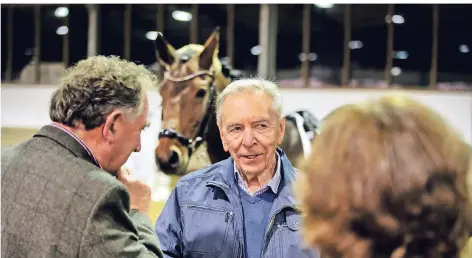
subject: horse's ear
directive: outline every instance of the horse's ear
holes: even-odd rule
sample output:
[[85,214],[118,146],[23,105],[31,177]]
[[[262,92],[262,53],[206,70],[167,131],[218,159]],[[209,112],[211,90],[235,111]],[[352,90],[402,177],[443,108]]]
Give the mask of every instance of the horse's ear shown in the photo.
[[172,64],[174,62],[175,58],[175,50],[173,46],[166,41],[162,34],[159,31],[157,37],[155,41],[157,58],[159,62],[162,66],[168,66]]
[[212,66],[213,58],[216,50],[217,51],[218,51],[219,45],[219,27],[217,27],[206,41],[204,45],[204,50],[200,53],[199,60],[199,65],[200,69],[208,70]]

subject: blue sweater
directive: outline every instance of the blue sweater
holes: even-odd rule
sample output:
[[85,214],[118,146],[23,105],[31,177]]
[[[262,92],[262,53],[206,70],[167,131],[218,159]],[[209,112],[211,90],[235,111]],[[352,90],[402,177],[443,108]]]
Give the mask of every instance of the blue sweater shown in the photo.
[[263,247],[265,234],[268,227],[269,214],[275,197],[275,195],[269,187],[266,191],[256,196],[251,196],[244,191],[240,190],[243,211],[245,231],[245,235],[246,257],[251,258],[260,258]]

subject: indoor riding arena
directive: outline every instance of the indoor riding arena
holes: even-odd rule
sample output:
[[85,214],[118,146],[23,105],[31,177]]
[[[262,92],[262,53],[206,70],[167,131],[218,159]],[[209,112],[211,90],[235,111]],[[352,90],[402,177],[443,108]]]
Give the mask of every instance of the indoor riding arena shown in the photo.
[[[472,4],[340,4],[325,2],[318,4],[56,4],[1,4],[2,24],[1,143],[2,150],[29,139],[44,126],[51,123],[49,112],[51,96],[61,85],[64,72],[81,60],[98,55],[115,56],[143,65],[158,77],[159,84],[147,90],[149,101],[148,127],[141,132],[141,150],[131,154],[124,165],[142,182],[151,187],[151,207],[147,214],[154,225],[180,177],[209,166],[220,160],[211,150],[215,140],[221,143],[219,134],[212,132],[208,125],[215,115],[213,105],[218,95],[229,83],[218,84],[215,79],[201,91],[194,90],[208,103],[199,107],[202,111],[195,135],[186,135],[182,129],[192,112],[180,112],[178,117],[163,116],[164,99],[170,97],[160,90],[162,81],[181,89],[196,87],[195,78],[202,78],[212,72],[211,78],[228,78],[228,82],[246,77],[267,79],[278,83],[283,100],[282,109],[287,125],[285,136],[290,147],[283,148],[296,168],[309,161],[312,143],[322,131],[323,122],[327,115],[341,106],[371,99],[392,93],[405,94],[435,111],[471,146],[472,142],[472,41]],[[181,78],[176,78],[173,63],[193,65],[209,46],[213,47],[212,66]],[[173,142],[170,150],[176,154],[163,161],[157,154],[161,142]],[[468,244],[461,252],[461,258],[472,257],[472,230]],[[469,202],[472,206],[472,162],[467,177]],[[170,120],[179,121],[182,131],[168,125]],[[178,107],[193,109],[193,99]]]

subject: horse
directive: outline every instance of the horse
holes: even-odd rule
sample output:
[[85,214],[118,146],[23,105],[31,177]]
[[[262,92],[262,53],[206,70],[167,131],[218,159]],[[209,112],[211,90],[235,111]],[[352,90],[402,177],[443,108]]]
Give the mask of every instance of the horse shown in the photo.
[[[223,160],[229,157],[229,153],[224,151],[217,124],[214,103],[219,93],[232,81],[238,78],[232,69],[218,58],[219,44],[219,27],[217,27],[206,40],[204,45],[194,44],[189,44],[176,50],[164,37],[162,33],[158,33],[155,43],[157,60],[165,72],[158,90],[162,100],[161,129],[158,136],[158,144],[154,151],[158,167],[164,174],[181,176],[203,167],[209,164],[199,164],[189,169],[190,159],[205,142],[206,144],[206,152],[210,164]],[[299,160],[309,154],[311,147],[311,142],[317,133],[318,121],[309,111],[299,110],[286,115],[286,124],[285,135],[279,147],[284,151],[296,167]]]

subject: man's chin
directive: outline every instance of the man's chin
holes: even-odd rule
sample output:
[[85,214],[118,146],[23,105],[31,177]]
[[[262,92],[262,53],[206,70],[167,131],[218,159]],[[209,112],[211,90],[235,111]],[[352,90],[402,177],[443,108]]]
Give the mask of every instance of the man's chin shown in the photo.
[[251,177],[260,175],[264,170],[265,169],[257,167],[251,166],[241,166],[242,171],[241,171],[243,174],[248,176]]

